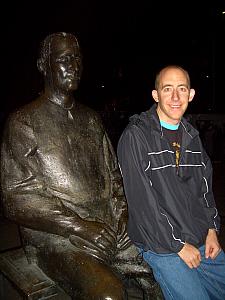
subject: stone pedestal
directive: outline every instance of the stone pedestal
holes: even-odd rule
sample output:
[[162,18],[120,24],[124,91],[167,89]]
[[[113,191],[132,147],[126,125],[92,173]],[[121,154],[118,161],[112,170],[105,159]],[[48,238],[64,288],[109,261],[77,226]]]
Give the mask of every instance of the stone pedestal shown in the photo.
[[23,300],[27,299],[32,300],[42,299],[61,300],[71,300],[71,298],[53,281],[48,277],[39,269],[37,265],[33,264],[29,264],[27,260],[24,252],[22,248],[21,249],[11,250],[4,253],[0,254],[0,269],[1,273],[0,278],[0,299],[9,300]]

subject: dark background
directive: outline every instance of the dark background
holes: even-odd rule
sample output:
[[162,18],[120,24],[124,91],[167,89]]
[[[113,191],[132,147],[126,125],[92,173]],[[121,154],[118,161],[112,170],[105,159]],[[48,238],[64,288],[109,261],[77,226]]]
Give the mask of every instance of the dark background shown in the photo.
[[225,17],[222,13],[225,9],[225,1],[210,1],[210,5],[202,1],[127,1],[88,1],[84,0],[76,1],[51,1],[10,2],[5,3],[6,8],[1,10],[6,21],[2,25],[4,36],[2,64],[2,73],[4,82],[1,86],[4,91],[4,95],[1,102],[1,115],[2,119],[14,108],[30,101],[38,95],[42,87],[41,77],[36,67],[36,61],[40,42],[50,33],[58,31],[65,31],[72,32],[79,38],[84,59],[84,69],[79,92],[80,99],[97,110],[120,110],[140,112],[147,109],[152,104],[151,93],[154,82],[155,72],[166,64],[180,64],[190,72],[192,83],[192,87],[196,89],[196,96],[189,108],[189,113],[225,113],[224,81],[225,61]]
[[[36,67],[36,62],[40,43],[48,34],[59,31],[73,32],[78,38],[81,46],[84,59],[84,69],[81,84],[77,95],[79,99],[95,109],[101,112],[114,146],[116,145],[122,130],[127,123],[129,115],[148,109],[153,102],[151,96],[156,71],[167,64],[180,64],[189,71],[196,94],[188,109],[189,116],[199,130],[204,145],[214,165],[214,191],[219,213],[222,221],[221,240],[224,248],[225,213],[224,200],[225,191],[224,178],[225,154],[225,60],[225,15],[221,13],[225,10],[225,0],[204,1],[198,0],[162,1],[140,0],[134,1],[112,0],[98,1],[92,0],[68,1],[64,0],[50,1],[3,1],[1,3],[1,48],[2,52],[1,61],[1,98],[0,113],[1,129],[9,112],[37,97],[42,88],[42,79]],[[9,228],[6,223],[6,239],[9,239]]]
[[[225,189],[224,180],[225,158],[225,64],[225,15],[221,13],[225,10],[225,1],[205,0],[164,1],[138,0],[134,1],[112,0],[99,1],[91,0],[70,1],[62,0],[48,1],[32,0],[28,2],[3,0],[1,5],[1,81],[0,129],[3,129],[4,122],[10,111],[34,99],[40,92],[42,88],[42,79],[36,67],[36,62],[40,42],[50,33],[60,31],[72,32],[79,38],[84,59],[84,70],[80,87],[77,96],[81,100],[101,113],[112,142],[115,147],[122,130],[128,122],[128,118],[131,114],[148,109],[153,102],[151,98],[151,91],[154,85],[155,72],[166,64],[180,64],[189,71],[196,94],[188,109],[189,115],[198,129],[207,152],[212,159],[214,172],[213,181],[213,189],[218,210],[221,220],[221,229],[219,237],[222,246],[225,251]],[[0,202],[0,252],[21,246],[18,229],[13,223],[7,221],[3,216],[2,200]]]

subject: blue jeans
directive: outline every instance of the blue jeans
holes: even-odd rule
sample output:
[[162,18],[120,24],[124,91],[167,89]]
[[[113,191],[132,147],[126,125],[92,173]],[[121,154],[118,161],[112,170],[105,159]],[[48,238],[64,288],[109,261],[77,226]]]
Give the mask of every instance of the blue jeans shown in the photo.
[[153,252],[139,249],[139,252],[142,252],[144,260],[149,264],[153,271],[154,276],[157,282],[159,283],[165,298],[165,299],[184,300],[225,300],[225,255],[223,250],[214,260],[205,258],[205,245],[199,248],[202,258],[199,268],[190,269],[176,253],[168,254],[157,254]]

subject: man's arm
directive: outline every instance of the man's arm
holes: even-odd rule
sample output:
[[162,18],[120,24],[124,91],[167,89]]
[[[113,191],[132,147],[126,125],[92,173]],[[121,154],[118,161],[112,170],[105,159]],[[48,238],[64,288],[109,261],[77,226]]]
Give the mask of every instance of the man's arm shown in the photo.
[[[151,184],[151,178],[147,175],[146,171],[149,161],[147,154],[149,150],[145,149],[146,142],[145,137],[139,128],[134,126],[124,132],[121,137],[118,144],[118,157],[122,173],[124,186],[129,208],[129,217],[132,223],[136,222],[136,224],[131,224],[140,236],[140,239],[144,240],[146,244],[157,245],[163,243],[164,247],[170,252],[178,253],[181,250],[185,243],[182,238],[178,228],[175,223],[171,224],[163,210],[160,206],[158,200],[159,196]],[[162,199],[164,194],[159,194]]]
[[202,191],[203,197],[202,202],[203,200],[203,207],[208,221],[209,227],[209,229],[213,229],[217,232],[219,232],[220,226],[220,218],[217,210],[213,192],[212,185],[212,173],[213,175],[212,165],[210,160],[206,154],[204,173],[203,178]]
[[[206,159],[207,163],[205,163],[204,175],[203,180],[203,189],[202,193],[203,195],[203,207],[205,211],[209,226],[209,228],[205,243],[205,257],[213,259],[218,255],[221,250],[221,247],[218,240],[217,234],[219,230],[219,226],[220,220],[217,211],[212,189],[212,169],[211,162],[205,152],[204,152]],[[190,268],[194,268],[199,266],[201,261],[201,257],[200,253],[198,249],[192,245],[185,243],[185,245],[182,249],[178,254],[185,262]]]
[[208,219],[209,228],[205,243],[205,257],[208,258],[214,259],[219,253],[221,251],[221,247],[218,240],[218,235],[220,227],[220,217],[219,217],[213,193],[212,184],[212,173],[213,173],[211,161],[205,153],[207,163],[205,163],[204,174],[203,190],[204,196],[203,200],[203,204],[207,219]]

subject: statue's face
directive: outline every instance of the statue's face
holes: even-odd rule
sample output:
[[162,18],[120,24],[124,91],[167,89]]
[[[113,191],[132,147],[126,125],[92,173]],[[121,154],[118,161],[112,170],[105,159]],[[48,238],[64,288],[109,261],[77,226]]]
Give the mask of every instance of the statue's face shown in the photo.
[[54,89],[61,93],[67,93],[77,89],[79,84],[81,73],[81,57],[79,49],[76,43],[73,39],[68,36],[63,37],[57,37],[52,41],[51,45],[49,60],[47,70],[47,77],[50,85]]

